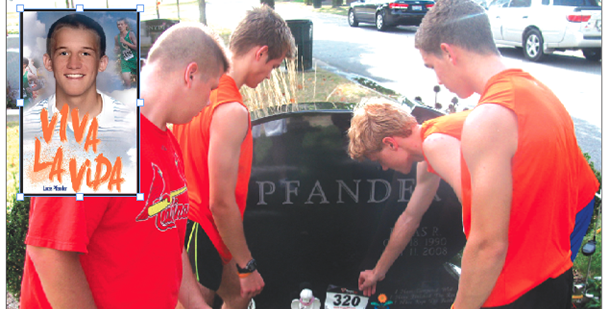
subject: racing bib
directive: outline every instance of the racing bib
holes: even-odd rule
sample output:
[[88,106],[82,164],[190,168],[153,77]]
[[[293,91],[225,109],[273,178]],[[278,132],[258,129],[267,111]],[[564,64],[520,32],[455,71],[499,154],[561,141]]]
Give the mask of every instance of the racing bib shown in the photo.
[[130,50],[124,43],[120,43],[123,45],[122,55],[124,60],[126,61],[134,57],[133,52],[132,54],[131,48]]
[[362,292],[358,291],[351,290],[333,285],[329,285],[326,295],[325,305],[324,309],[365,309],[368,303],[368,297],[362,295]]

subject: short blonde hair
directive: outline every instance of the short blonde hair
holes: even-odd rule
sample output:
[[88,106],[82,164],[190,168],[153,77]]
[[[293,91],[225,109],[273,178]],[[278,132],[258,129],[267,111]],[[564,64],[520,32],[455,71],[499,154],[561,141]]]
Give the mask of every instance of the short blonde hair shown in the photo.
[[351,158],[358,161],[362,161],[369,155],[376,152],[381,151],[383,144],[382,139],[390,136],[409,137],[412,133],[412,126],[417,123],[416,119],[411,115],[407,107],[396,103],[384,102],[371,102],[362,105],[355,108],[348,133],[349,140],[348,153]]
[[152,46],[148,55],[147,63],[150,64],[158,61],[163,70],[167,72],[172,72],[178,69],[183,70],[190,62],[196,62],[201,69],[204,76],[208,78],[215,77],[221,68],[224,74],[229,68],[229,62],[225,52],[225,48],[221,38],[215,33],[203,24],[194,22],[182,22],[171,27],[162,33]]

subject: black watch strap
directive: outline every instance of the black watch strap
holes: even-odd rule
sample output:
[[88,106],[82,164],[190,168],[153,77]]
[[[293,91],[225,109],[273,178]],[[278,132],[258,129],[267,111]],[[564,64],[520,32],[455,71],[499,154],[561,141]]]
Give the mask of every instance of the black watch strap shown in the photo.
[[241,268],[236,262],[236,265],[238,273],[243,274],[250,273],[254,272],[257,268],[257,265],[255,259],[251,259],[246,265],[244,268]]

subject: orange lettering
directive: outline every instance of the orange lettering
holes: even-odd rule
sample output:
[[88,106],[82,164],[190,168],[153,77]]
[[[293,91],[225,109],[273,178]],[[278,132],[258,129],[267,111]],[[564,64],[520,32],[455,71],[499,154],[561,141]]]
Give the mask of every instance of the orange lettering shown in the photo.
[[61,116],[62,116],[60,124],[60,140],[63,142],[67,141],[66,132],[67,127],[68,113],[69,109],[67,104],[64,104],[61,111],[60,112]]
[[[103,154],[99,154],[95,159],[96,165],[96,169],[94,179],[92,183],[92,188],[96,191],[102,183],[108,180],[111,174],[112,166],[111,162]],[[105,171],[102,177],[102,170],[105,166]]]
[[52,118],[50,123],[49,124],[48,117],[48,112],[46,108],[43,108],[40,115],[41,122],[42,126],[43,136],[47,144],[51,141],[52,136],[55,126],[57,119],[57,114],[55,113]]
[[82,140],[85,128],[88,118],[88,113],[85,114],[82,120],[83,121],[79,121],[79,115],[78,110],[79,109],[75,108],[72,111],[72,120],[74,131],[74,135],[76,142],[80,144]]
[[86,138],[84,147],[85,151],[88,151],[89,146],[92,146],[93,152],[96,153],[97,151],[97,144],[101,142],[98,138],[97,140],[98,123],[97,118],[93,118]]
[[[40,162],[41,143],[39,139],[37,138],[36,137],[35,144],[35,158],[34,165],[33,169],[35,173],[43,170],[52,165],[52,162]],[[44,124],[43,126],[43,131],[44,129]]]
[[114,168],[113,166],[112,171],[108,184],[108,188],[111,192],[112,190],[112,186],[115,185],[118,192],[121,192],[121,183],[123,183],[125,179],[121,177],[122,167],[122,162],[121,157],[117,157],[115,161]]
[[49,180],[51,181],[53,180],[53,176],[56,176],[60,184],[62,181],[62,174],[66,171],[62,168],[63,156],[63,152],[62,147],[59,147],[56,153],[51,170],[49,174]]
[[70,173],[71,177],[72,187],[75,192],[79,192],[80,190],[85,169],[89,167],[90,165],[90,160],[87,159],[83,165],[82,165],[79,170],[77,174],[76,169],[76,159],[72,158],[70,161],[69,165]]

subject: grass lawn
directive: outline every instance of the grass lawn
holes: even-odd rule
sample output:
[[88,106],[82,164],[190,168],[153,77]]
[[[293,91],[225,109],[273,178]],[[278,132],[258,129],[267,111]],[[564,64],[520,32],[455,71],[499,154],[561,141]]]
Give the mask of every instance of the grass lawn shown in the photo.
[[7,183],[6,181],[7,197],[7,210],[12,207],[16,192],[15,191],[15,186],[18,182],[19,172],[19,123],[14,121],[10,122],[7,122],[7,138],[6,142],[7,148],[7,164],[6,175]]

